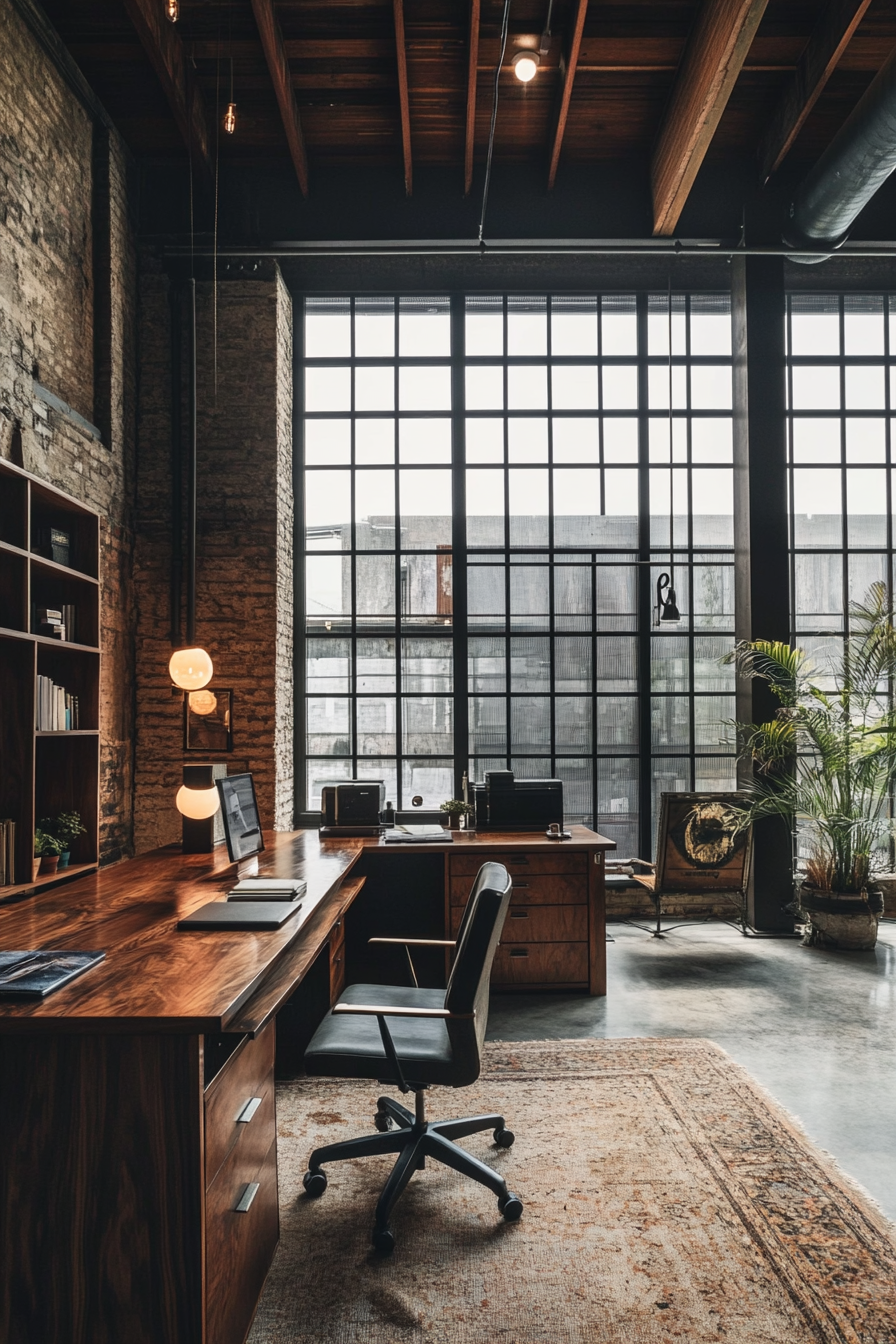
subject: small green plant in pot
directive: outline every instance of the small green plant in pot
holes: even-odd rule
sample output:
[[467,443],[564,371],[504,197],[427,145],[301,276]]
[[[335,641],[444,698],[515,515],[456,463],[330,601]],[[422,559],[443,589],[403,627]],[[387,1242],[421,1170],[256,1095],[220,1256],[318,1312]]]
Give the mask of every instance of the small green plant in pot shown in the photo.
[[736,724],[739,755],[754,766],[754,778],[742,816],[743,827],[773,815],[796,827],[804,857],[796,901],[808,929],[805,943],[857,949],[874,947],[883,902],[873,879],[888,867],[889,840],[895,832],[888,807],[896,771],[896,711],[887,699],[896,678],[896,641],[888,588],[882,583],[874,583],[861,603],[850,604],[850,634],[828,675],[819,674],[804,651],[776,641],[743,642],[723,661],[736,663],[741,675],[765,681],[781,704],[774,719],[762,724]]
[[56,872],[62,847],[58,839],[43,829],[39,828],[35,831],[34,844],[34,857],[40,859],[39,872],[45,874]]
[[440,810],[448,816],[449,829],[460,829],[461,819],[472,814],[472,808],[461,799],[450,799],[440,803]]
[[52,832],[62,845],[59,868],[67,867],[70,861],[72,847],[80,835],[87,833],[81,821],[80,814],[74,811],[60,813],[54,820],[43,823],[52,828]]

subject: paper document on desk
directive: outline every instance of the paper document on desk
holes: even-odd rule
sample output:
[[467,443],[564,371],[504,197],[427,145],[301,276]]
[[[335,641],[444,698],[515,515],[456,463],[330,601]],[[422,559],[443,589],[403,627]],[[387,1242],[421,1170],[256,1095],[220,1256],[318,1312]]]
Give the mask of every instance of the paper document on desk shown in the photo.
[[384,837],[385,843],[418,843],[423,844],[445,842],[454,842],[452,833],[439,825],[410,824],[408,825],[396,825],[392,828],[385,831]]

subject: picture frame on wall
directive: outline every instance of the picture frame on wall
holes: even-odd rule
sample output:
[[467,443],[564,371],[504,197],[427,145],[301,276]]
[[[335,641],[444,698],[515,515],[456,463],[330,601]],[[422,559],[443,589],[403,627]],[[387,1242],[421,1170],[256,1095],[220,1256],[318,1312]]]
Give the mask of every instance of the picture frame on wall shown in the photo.
[[233,690],[228,688],[206,688],[199,691],[189,692],[184,695],[184,750],[208,753],[232,752],[233,748]]

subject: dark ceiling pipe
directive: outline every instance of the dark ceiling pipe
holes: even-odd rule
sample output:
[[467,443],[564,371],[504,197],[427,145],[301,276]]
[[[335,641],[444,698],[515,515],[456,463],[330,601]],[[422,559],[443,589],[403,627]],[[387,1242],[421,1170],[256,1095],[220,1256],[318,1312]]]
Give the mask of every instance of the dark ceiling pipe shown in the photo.
[[795,248],[813,248],[816,255],[793,255],[793,260],[810,263],[823,260],[827,250],[837,249],[845,242],[850,228],[861,211],[896,168],[896,52],[895,48],[837,135],[797,190],[791,203],[784,232],[784,242]]

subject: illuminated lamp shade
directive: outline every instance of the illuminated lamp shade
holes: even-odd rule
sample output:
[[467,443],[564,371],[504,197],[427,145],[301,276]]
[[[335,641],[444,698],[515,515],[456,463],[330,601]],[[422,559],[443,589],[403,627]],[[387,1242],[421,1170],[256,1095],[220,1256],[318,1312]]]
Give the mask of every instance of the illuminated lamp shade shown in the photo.
[[175,23],[179,17],[179,0],[165,0],[165,10],[166,16],[170,22]]
[[540,61],[539,53],[528,49],[517,53],[513,58],[512,65],[517,79],[524,83],[530,82],[536,75]]
[[189,705],[191,712],[203,716],[210,714],[217,708],[217,697],[213,692],[206,690],[189,692]]
[[184,816],[193,820],[206,820],[215,815],[219,807],[219,795],[216,787],[201,789],[192,788],[182,785],[177,791],[175,802],[178,811]]
[[232,100],[228,105],[223,121],[223,130],[229,135],[235,134],[236,126],[236,104]]
[[185,691],[197,691],[208,685],[213,675],[213,666],[211,658],[205,650],[200,648],[186,648],[177,650],[172,654],[169,664],[169,672],[174,685]]

